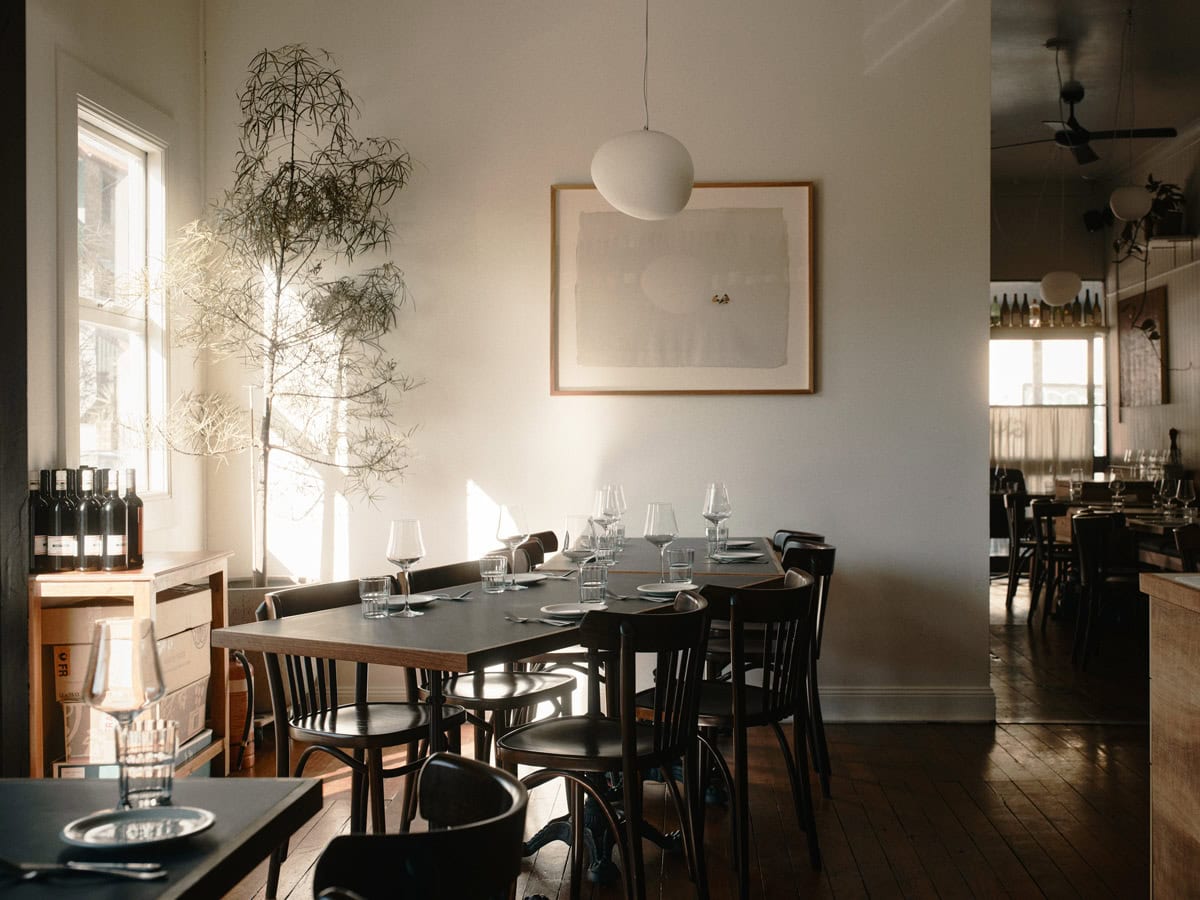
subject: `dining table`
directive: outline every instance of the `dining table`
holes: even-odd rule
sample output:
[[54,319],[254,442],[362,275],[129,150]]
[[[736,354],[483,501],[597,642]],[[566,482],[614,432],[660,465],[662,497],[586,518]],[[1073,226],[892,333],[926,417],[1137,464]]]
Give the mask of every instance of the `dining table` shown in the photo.
[[213,813],[210,828],[176,839],[115,848],[82,848],[65,842],[60,833],[72,821],[114,806],[118,791],[114,780],[34,779],[0,779],[0,857],[11,863],[122,862],[160,863],[167,877],[145,882],[77,872],[41,875],[28,881],[0,873],[0,893],[26,900],[85,898],[92,900],[116,900],[210,898],[224,896],[322,808],[321,780],[310,778],[203,778],[194,776],[175,780],[172,795],[173,806],[198,808]]

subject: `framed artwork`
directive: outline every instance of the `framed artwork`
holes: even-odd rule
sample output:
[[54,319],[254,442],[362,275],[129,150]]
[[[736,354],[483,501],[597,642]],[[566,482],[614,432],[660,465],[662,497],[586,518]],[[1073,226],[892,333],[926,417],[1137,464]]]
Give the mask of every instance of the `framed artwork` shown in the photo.
[[615,211],[591,185],[554,185],[551,190],[551,394],[800,394],[814,392],[814,186],[806,181],[761,183],[696,184],[687,207],[676,217],[660,221],[641,221]]
[[1169,384],[1167,376],[1167,290],[1163,286],[1120,301],[1117,306],[1118,322],[1119,388],[1120,407],[1129,407],[1163,405],[1169,402]]

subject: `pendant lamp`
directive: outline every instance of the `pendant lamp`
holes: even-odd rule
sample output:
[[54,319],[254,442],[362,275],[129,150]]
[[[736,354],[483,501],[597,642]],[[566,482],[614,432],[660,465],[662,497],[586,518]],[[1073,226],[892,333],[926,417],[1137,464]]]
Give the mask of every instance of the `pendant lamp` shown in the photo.
[[687,205],[693,187],[694,171],[692,160],[685,146],[675,138],[663,132],[650,129],[647,85],[649,21],[649,0],[646,0],[643,75],[643,94],[645,123],[642,129],[619,134],[601,145],[592,159],[591,172],[593,183],[607,202],[622,213],[644,220],[661,220],[676,215]]
[[[1061,269],[1049,272],[1041,279],[1041,293],[1044,302],[1051,306],[1063,306],[1071,302],[1081,289],[1082,281],[1079,274],[1070,270]],[[1060,224],[1059,247],[1059,264],[1062,265],[1064,253],[1065,197],[1065,184],[1062,166],[1062,153],[1056,150],[1060,182]],[[1055,45],[1056,69],[1057,71],[1060,46]]]
[[1124,221],[1138,221],[1150,212],[1152,201],[1152,195],[1144,187],[1135,185],[1123,185],[1115,189],[1110,196],[1110,208],[1117,219]]
[[[1144,187],[1128,184],[1120,186],[1113,190],[1110,196],[1110,209],[1116,218],[1123,221],[1139,221],[1150,212],[1153,197]],[[1127,10],[1126,25],[1122,35],[1121,52],[1121,68],[1119,72],[1116,109],[1114,116],[1114,131],[1119,130],[1119,125],[1121,98],[1121,83],[1123,79],[1127,44],[1132,44],[1133,28],[1133,12],[1132,6]],[[1133,142],[1132,131],[1136,127],[1133,65],[1130,61],[1130,137],[1128,141],[1129,153],[1129,168],[1133,167]]]

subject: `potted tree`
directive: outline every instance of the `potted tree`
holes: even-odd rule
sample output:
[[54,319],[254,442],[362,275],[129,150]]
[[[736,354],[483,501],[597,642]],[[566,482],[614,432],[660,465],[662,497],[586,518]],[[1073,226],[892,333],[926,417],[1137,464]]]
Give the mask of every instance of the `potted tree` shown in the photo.
[[409,431],[396,428],[392,410],[394,398],[414,385],[381,345],[406,297],[402,273],[387,260],[357,272],[349,271],[361,255],[388,249],[392,226],[384,207],[409,180],[410,157],[390,139],[356,138],[350,125],[358,110],[329,54],[299,44],[257,53],[238,97],[242,116],[233,183],[203,219],[187,225],[169,260],[172,296],[180,315],[174,337],[214,359],[240,358],[250,376],[252,398],[192,393],[177,398],[160,430],[170,448],[185,453],[214,456],[251,451],[251,491],[254,532],[253,584],[268,584],[270,508],[279,461],[289,460],[307,469],[334,473],[345,493],[373,497],[379,486],[399,477],[407,466]]

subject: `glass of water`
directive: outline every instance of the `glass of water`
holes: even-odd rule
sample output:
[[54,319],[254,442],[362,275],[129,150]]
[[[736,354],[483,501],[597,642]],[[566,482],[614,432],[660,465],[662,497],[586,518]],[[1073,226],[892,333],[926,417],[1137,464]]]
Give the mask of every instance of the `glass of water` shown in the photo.
[[391,579],[387,576],[375,576],[358,579],[359,594],[362,605],[362,613],[364,617],[369,619],[384,618],[388,617],[388,606],[391,594]]
[[694,555],[694,548],[669,548],[666,552],[668,567],[668,582],[673,583],[690,583],[693,575]]
[[124,809],[170,805],[174,767],[177,748],[177,724],[174,720],[143,719],[117,731],[117,758],[119,769],[120,808]]
[[608,566],[595,562],[583,564],[580,568],[579,581],[580,597],[581,603],[600,603],[606,599],[607,591],[607,578]]

